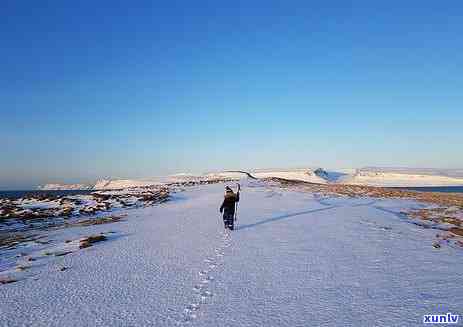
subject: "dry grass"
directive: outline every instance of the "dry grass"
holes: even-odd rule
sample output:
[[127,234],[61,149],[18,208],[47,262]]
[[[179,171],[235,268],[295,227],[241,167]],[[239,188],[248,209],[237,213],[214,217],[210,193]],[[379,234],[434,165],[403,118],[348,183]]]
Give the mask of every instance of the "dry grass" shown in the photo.
[[39,236],[35,234],[31,234],[29,235],[21,233],[0,233],[0,250],[4,250],[13,248],[22,243],[31,241],[35,241],[43,237]]
[[105,224],[117,222],[122,220],[128,215],[126,214],[122,214],[120,215],[113,215],[95,218],[93,219],[88,219],[82,220],[71,224],[69,225],[80,226],[88,226]]
[[95,235],[89,236],[80,240],[79,249],[87,248],[91,246],[95,243],[100,242],[107,240],[107,237],[103,235],[99,234],[101,235]]
[[455,206],[459,207],[463,210],[463,194],[455,193],[424,192],[395,189],[381,187],[377,187],[358,185],[334,184],[318,184],[299,181],[295,181],[276,178],[270,178],[266,180],[278,181],[283,187],[289,187],[294,186],[301,187],[305,190],[317,193],[334,194],[348,196],[365,196],[381,198],[394,198],[413,199],[422,202],[431,203],[448,207]]

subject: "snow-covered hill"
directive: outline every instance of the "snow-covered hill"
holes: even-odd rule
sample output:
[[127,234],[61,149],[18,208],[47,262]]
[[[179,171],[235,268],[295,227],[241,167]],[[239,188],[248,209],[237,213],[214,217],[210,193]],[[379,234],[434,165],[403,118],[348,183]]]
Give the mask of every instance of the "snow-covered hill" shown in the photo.
[[[352,169],[326,170],[322,168],[298,168],[296,169],[256,169],[247,171],[254,177],[259,178],[271,178],[271,177],[322,184],[332,183],[375,186],[394,187],[444,186],[459,186],[463,185],[463,170],[452,170],[389,168],[372,168]],[[97,190],[120,189],[135,187],[144,187],[163,184],[174,183],[180,183],[192,181],[207,181],[221,179],[232,179],[237,180],[246,176],[246,172],[228,171],[219,171],[202,174],[186,174],[186,173],[157,177],[146,179],[103,179],[99,180],[93,185],[69,184],[47,184],[38,188],[42,190],[62,190],[93,189]]]
[[256,170],[252,171],[252,175],[258,178],[268,178],[273,177],[291,180],[297,180],[306,182],[324,184],[329,182],[329,177],[327,172],[320,168],[315,169],[309,168],[303,169],[282,169],[260,170]]
[[99,180],[93,188],[96,190],[123,189],[137,187],[144,187],[175,183],[182,183],[193,182],[210,181],[226,179],[235,179],[237,180],[243,177],[243,174],[226,172],[219,172],[215,173],[210,173],[202,175],[184,174],[185,173],[172,175],[137,180],[129,179]]
[[103,180],[98,180],[94,186],[93,189],[98,190],[121,189],[129,188],[134,187],[142,187],[151,186],[159,184],[159,183],[155,181],[137,180],[127,179],[111,180],[101,179]]
[[345,176],[338,182],[347,184],[392,187],[409,187],[432,186],[458,186],[463,185],[463,177],[453,177],[446,175],[441,171],[432,170],[422,171],[424,170],[403,169],[399,170],[380,168],[368,168],[366,169],[360,169],[354,174]]
[[46,191],[53,190],[89,190],[93,189],[93,185],[83,184],[54,184],[51,183],[43,185],[37,187],[38,190],[48,190]]

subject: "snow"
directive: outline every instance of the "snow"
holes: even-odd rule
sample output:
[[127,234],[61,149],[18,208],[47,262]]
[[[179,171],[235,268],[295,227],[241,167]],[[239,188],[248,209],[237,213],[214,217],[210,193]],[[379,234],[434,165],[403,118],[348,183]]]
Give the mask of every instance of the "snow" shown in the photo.
[[[154,204],[165,200],[169,197],[169,190],[163,186],[154,187],[147,187],[112,190],[105,190],[95,191],[89,194],[81,194],[66,196],[48,198],[44,196],[13,199],[0,199],[0,218],[0,242],[2,233],[20,232],[62,225],[68,223],[74,223],[84,216],[97,217],[94,215],[113,213],[123,209],[154,205]],[[177,187],[171,187],[170,191],[175,192],[181,188]]]
[[463,185],[463,178],[451,177],[443,175],[419,174],[412,172],[391,172],[379,170],[375,171],[368,170],[368,171],[359,170],[356,174],[346,176],[339,182],[347,184],[362,185],[389,187],[412,187],[435,186],[458,186]]
[[[463,170],[422,169],[400,168],[386,168],[368,167],[360,169],[345,168],[341,169],[327,170],[320,168],[269,169],[255,169],[247,171],[257,178],[278,178],[322,184],[332,183],[375,186],[392,187],[448,186],[463,186]],[[143,179],[100,179],[93,186],[77,184],[47,184],[37,188],[43,190],[64,190],[83,189],[106,190],[124,189],[136,187],[146,187],[164,185],[174,183],[209,181],[220,179],[228,179],[239,180],[247,175],[236,171],[217,171],[201,174],[182,173]]]
[[327,183],[327,179],[320,176],[316,174],[314,169],[294,169],[292,170],[257,170],[252,172],[252,175],[258,178],[268,178],[273,177],[291,180],[295,180],[313,183],[319,183],[323,184]]
[[41,200],[40,200],[33,198],[29,199],[19,199],[12,202],[24,209],[51,209],[56,208],[60,205],[59,201]]
[[92,189],[93,185],[81,184],[54,184],[51,183],[43,185],[37,187],[38,190],[45,190],[43,191],[50,190],[88,190]]
[[[47,236],[52,244],[28,247],[28,255],[37,259],[33,262],[23,261],[31,267],[20,281],[0,286],[1,297],[0,314],[4,326],[228,326],[412,326],[421,325],[423,314],[444,313],[463,314],[463,264],[461,248],[446,246],[436,250],[430,245],[436,230],[422,228],[400,217],[401,210],[421,208],[423,204],[405,200],[332,197],[320,197],[313,194],[281,189],[259,181],[242,181],[242,195],[238,211],[238,229],[230,233],[224,233],[218,209],[223,196],[223,184],[195,186],[174,194],[172,200],[157,206],[130,210],[125,220],[117,223],[51,231]],[[105,233],[109,240],[83,250],[76,250],[77,240],[88,235]],[[57,257],[43,256],[43,251],[74,250],[71,254]],[[73,240],[66,246],[63,240]]]
[[95,190],[105,190],[124,189],[138,187],[143,187],[156,186],[177,183],[208,181],[218,179],[228,178],[239,179],[244,175],[242,174],[222,172],[212,173],[201,175],[195,175],[183,173],[173,175],[154,177],[155,178],[137,180],[127,179],[103,180],[99,180],[94,187]]
[[320,169],[307,168],[303,169],[280,169],[258,170],[252,171],[253,176],[260,178],[268,178],[273,177],[285,179],[324,184],[331,183],[359,185],[390,187],[409,187],[432,186],[458,186],[463,185],[463,174],[458,170],[415,169],[398,168],[394,169],[382,168],[369,168],[353,170],[351,169],[326,170]]
[[244,174],[243,173],[233,172],[212,172],[214,173],[209,173],[205,174],[205,178],[210,180],[226,178],[231,179],[238,179],[243,178]]
[[155,181],[136,180],[126,179],[123,179],[119,180],[99,180],[92,189],[99,190],[122,189],[132,187],[144,187],[156,185],[160,184],[159,182]]
[[395,173],[402,174],[421,175],[444,176],[458,178],[463,178],[463,169],[447,169],[425,168],[415,168],[393,167],[365,167],[360,170],[366,172],[376,172]]

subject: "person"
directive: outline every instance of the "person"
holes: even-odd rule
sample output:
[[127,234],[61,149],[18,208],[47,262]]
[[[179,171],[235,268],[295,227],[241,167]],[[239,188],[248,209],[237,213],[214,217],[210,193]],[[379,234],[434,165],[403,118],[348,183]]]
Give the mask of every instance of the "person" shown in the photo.
[[220,208],[220,213],[223,213],[223,220],[225,229],[234,230],[235,210],[235,203],[239,202],[240,194],[240,190],[239,186],[236,195],[231,188],[227,186],[225,189],[225,194],[223,202]]

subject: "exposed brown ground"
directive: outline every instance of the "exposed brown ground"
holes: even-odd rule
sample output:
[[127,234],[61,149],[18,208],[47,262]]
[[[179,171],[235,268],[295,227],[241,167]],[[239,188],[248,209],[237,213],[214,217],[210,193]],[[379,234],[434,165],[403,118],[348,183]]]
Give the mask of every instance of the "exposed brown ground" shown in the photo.
[[0,233],[0,250],[4,250],[12,248],[22,243],[32,241],[36,241],[43,237],[36,234],[14,233]]
[[463,210],[463,194],[455,193],[424,192],[403,190],[380,187],[365,186],[359,185],[331,184],[319,184],[288,180],[277,178],[270,178],[267,180],[277,181],[284,187],[296,186],[301,187],[305,190],[317,193],[335,194],[349,196],[366,196],[382,198],[399,198],[414,199],[421,202],[431,203],[446,206],[458,206]]

